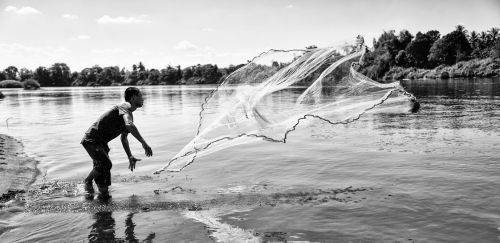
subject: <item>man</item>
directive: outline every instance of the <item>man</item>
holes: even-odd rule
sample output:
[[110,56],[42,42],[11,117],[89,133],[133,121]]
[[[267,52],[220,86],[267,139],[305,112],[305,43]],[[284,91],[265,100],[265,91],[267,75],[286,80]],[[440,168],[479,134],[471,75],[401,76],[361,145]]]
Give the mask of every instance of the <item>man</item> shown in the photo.
[[133,117],[132,112],[138,108],[143,106],[143,98],[141,92],[136,87],[130,87],[125,90],[125,102],[112,108],[100,116],[98,120],[89,128],[82,139],[81,143],[93,160],[93,169],[85,180],[85,189],[89,196],[93,196],[94,190],[92,181],[95,181],[100,193],[98,198],[102,199],[106,199],[110,198],[108,188],[111,184],[111,176],[110,172],[112,164],[108,155],[109,150],[107,143],[121,134],[121,142],[129,160],[129,170],[134,171],[136,162],[141,160],[134,157],[130,150],[127,136],[129,132],[141,143],[145,151],[146,156],[152,156],[152,149],[142,137],[133,122]]

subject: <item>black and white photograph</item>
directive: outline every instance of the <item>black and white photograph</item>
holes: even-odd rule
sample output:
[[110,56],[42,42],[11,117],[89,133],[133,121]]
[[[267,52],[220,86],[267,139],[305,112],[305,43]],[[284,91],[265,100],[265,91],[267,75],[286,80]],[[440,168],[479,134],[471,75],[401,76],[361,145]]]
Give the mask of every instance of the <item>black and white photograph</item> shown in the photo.
[[0,0],[0,242],[483,242],[500,242],[500,0],[55,0]]

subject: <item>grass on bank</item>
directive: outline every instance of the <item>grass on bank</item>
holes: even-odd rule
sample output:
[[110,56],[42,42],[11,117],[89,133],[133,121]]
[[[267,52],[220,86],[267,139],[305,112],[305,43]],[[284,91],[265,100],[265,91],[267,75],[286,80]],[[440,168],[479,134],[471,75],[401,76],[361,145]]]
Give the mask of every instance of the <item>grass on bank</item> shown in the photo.
[[400,67],[393,67],[384,75],[384,80],[420,79],[437,79],[460,78],[476,77],[481,78],[500,76],[500,58],[486,58],[484,59],[475,59],[467,61],[462,61],[450,66],[441,65],[433,69],[420,69],[412,67],[408,68]]
[[23,88],[27,90],[35,90],[40,88],[40,84],[35,80],[33,79],[29,79],[24,81],[10,80],[6,80],[0,81],[0,88]]

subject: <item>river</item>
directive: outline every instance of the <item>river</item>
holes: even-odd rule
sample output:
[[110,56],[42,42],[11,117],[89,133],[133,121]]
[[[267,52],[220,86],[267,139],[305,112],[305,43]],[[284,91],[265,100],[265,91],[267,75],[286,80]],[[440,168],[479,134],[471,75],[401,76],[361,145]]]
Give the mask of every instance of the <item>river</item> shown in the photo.
[[111,191],[114,203],[105,206],[83,200],[81,182],[91,168],[90,158],[79,143],[85,131],[100,114],[122,100],[124,87],[80,87],[46,88],[34,91],[1,88],[6,97],[0,101],[0,132],[22,140],[27,154],[37,159],[41,173],[34,184],[39,193],[28,196],[26,210],[0,214],[0,238],[4,241],[38,241],[149,240],[161,242],[198,241],[321,241],[433,241],[494,242],[500,239],[500,78],[488,79],[415,80],[403,82],[403,86],[420,100],[421,110],[417,113],[379,113],[371,114],[350,125],[334,126],[318,123],[312,127],[294,132],[286,144],[263,142],[235,146],[200,158],[180,173],[151,174],[169,161],[195,134],[200,104],[214,86],[140,86],[145,98],[145,105],[134,113],[135,123],[154,151],[154,157],[146,158],[139,143],[130,137],[131,148],[136,157],[142,158],[134,172],[127,170],[128,162],[118,139],[110,143],[110,156],[113,162]]

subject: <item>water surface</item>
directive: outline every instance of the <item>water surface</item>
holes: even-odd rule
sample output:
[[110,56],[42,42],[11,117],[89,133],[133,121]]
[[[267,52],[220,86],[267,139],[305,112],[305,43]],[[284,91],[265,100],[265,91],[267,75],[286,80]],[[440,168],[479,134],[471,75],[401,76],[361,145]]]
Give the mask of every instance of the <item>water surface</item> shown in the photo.
[[[35,184],[52,186],[50,192],[38,185],[41,193],[31,196],[33,210],[22,212],[4,210],[0,215],[0,237],[9,241],[22,241],[117,239],[165,241],[249,240],[328,241],[471,241],[492,242],[500,240],[500,152],[500,83],[498,79],[404,81],[403,85],[421,101],[420,113],[376,113],[365,116],[359,121],[350,125],[334,126],[318,123],[293,133],[286,145],[263,142],[236,146],[201,158],[181,173],[152,175],[153,171],[161,167],[194,137],[200,105],[211,86],[158,86],[140,87],[146,98],[144,107],[134,112],[135,123],[154,151],[154,157],[145,158],[140,144],[130,137],[133,154],[144,159],[133,173],[127,170],[128,162],[118,139],[110,143],[113,181],[112,192],[115,207],[100,207],[97,202],[85,202],[81,195],[81,181],[91,169],[91,160],[79,143],[85,131],[100,114],[121,101],[125,87],[78,88],[50,88],[34,91],[3,89],[6,98],[0,101],[0,132],[22,139],[26,152],[39,160],[42,173]],[[287,104],[286,94],[275,102]],[[45,207],[44,200],[53,206]]]

